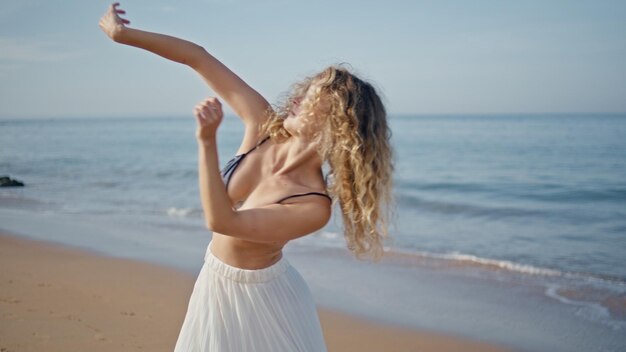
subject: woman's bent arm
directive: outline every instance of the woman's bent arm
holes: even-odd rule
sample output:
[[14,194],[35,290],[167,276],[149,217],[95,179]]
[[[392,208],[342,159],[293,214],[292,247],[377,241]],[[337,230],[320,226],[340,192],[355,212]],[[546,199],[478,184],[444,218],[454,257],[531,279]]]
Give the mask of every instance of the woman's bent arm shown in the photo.
[[119,1],[110,5],[107,11],[99,21],[99,25],[108,37],[118,43],[139,47],[176,62],[187,65],[199,73],[209,86],[229,104],[235,112],[246,124],[246,130],[250,130],[264,122],[271,111],[271,106],[264,98],[218,60],[211,55],[202,47],[192,42],[171,36],[126,27],[125,24],[130,24],[129,20],[120,18],[118,14],[126,14],[124,10],[118,9]]

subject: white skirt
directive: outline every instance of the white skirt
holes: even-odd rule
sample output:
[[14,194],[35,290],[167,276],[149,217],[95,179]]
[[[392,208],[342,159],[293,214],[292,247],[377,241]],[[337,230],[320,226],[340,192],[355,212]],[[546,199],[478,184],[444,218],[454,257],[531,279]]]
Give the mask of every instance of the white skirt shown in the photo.
[[289,263],[284,254],[279,261],[268,267],[256,270],[244,269],[228,265],[213,255],[208,244],[203,265],[194,286],[190,299],[187,312],[173,352],[245,352],[249,351],[266,352],[326,352],[327,350],[314,300],[307,284],[297,270]]

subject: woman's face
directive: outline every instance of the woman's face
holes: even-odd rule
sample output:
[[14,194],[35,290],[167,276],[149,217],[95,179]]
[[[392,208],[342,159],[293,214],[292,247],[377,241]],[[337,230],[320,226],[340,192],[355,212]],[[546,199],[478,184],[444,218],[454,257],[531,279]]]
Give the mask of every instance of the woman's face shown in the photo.
[[304,97],[299,97],[293,100],[290,112],[283,122],[283,125],[288,132],[293,135],[310,136],[319,127],[318,125],[321,120],[318,112],[321,111],[318,106],[314,107],[316,113],[312,118],[311,122],[306,120],[305,116],[307,112],[302,109],[303,103],[311,101],[314,96],[314,92],[317,85],[315,82],[309,87]]

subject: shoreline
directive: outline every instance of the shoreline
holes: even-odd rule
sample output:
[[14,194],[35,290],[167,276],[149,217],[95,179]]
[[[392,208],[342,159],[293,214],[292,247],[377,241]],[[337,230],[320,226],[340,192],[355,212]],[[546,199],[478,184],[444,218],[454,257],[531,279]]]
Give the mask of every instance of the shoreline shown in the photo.
[[[141,350],[172,351],[185,314],[189,297],[195,281],[195,276],[173,268],[131,259],[113,257],[60,244],[12,235],[3,230],[0,234],[0,302],[3,329],[0,330],[0,347],[5,351],[36,350],[56,351],[79,350],[107,351],[111,349],[135,351]],[[479,351],[512,351],[498,345],[434,332],[419,330],[375,322],[324,307],[317,307],[329,351]]]

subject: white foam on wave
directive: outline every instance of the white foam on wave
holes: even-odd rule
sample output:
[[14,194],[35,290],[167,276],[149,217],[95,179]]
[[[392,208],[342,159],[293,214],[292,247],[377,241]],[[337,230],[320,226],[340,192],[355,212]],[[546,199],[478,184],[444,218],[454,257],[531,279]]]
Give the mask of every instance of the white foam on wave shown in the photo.
[[182,218],[188,217],[194,210],[193,208],[181,208],[171,207],[166,210],[167,215],[171,217],[175,217]]
[[626,288],[626,282],[620,278],[581,272],[576,272],[564,271],[556,269],[539,267],[528,264],[517,263],[512,261],[486,258],[458,252],[440,253],[421,251],[415,251],[393,248],[392,251],[404,254],[415,255],[428,258],[466,263],[487,268],[492,268],[505,270],[510,272],[548,277],[560,277],[568,279],[581,280],[590,284],[597,284],[603,287],[609,287],[617,290],[621,292]]
[[326,239],[336,239],[338,238],[338,234],[335,232],[324,231],[319,233],[320,237],[322,237]]
[[562,271],[548,268],[542,268],[526,264],[522,264],[509,261],[484,258],[472,255],[464,254],[457,252],[450,252],[452,253],[441,254],[437,255],[441,258],[462,261],[467,261],[489,266],[491,266],[517,272],[536,275],[555,276],[560,276],[564,274]]
[[557,292],[562,286],[555,284],[547,284],[545,292],[545,295],[567,305],[578,306],[579,308],[575,313],[589,319],[600,322],[608,326],[617,331],[626,329],[626,322],[624,321],[615,320],[612,316],[608,308],[597,302],[589,301],[576,300],[562,296]]
[[504,260],[499,260],[479,257],[472,255],[464,254],[457,252],[453,252],[446,254],[440,254],[440,258],[455,260],[467,261],[487,266],[495,267],[519,273],[553,277],[561,277],[578,280],[582,280],[588,283],[598,283],[604,285],[608,284],[611,287],[620,289],[626,286],[626,282],[618,278],[600,275],[591,273],[564,271],[556,269],[544,268],[526,264],[522,264]]
[[301,245],[310,246],[317,248],[341,248],[345,246],[345,242],[340,234],[336,232],[320,230],[309,235],[299,238],[293,242],[297,245]]
[[561,276],[566,274],[562,271],[554,269],[537,267],[532,265],[517,263],[510,261],[486,258],[458,252],[440,253],[421,251],[416,251],[394,248],[389,249],[392,251],[403,254],[414,255],[426,258],[459,262],[465,262],[471,264],[494,268],[504,269],[509,271],[535,275],[554,276]]

